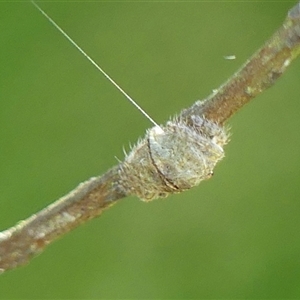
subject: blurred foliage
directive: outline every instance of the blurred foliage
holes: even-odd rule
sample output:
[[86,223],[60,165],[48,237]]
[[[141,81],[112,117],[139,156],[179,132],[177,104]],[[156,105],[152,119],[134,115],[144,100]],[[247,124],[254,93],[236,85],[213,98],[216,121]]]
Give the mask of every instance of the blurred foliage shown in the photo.
[[[296,134],[300,125],[299,110],[299,61],[296,61],[274,87],[261,95],[230,120],[229,124],[232,128],[232,141],[226,148],[226,159],[217,167],[214,178],[185,193],[146,204],[134,198],[125,199],[97,219],[79,228],[51,246],[27,266],[0,276],[0,298],[56,299],[73,298],[300,298],[300,221],[299,154],[300,140]],[[117,163],[116,157],[123,159],[122,147],[128,148],[151,125],[68,41],[29,3],[1,3],[0,16],[1,20],[0,137],[1,198],[0,203],[0,225],[3,230],[44,207],[73,188],[80,182],[92,176],[101,174]],[[198,99],[206,96],[228,78],[281,24],[293,2],[236,3],[166,2],[162,3],[70,2],[53,2],[40,5],[160,124]],[[225,60],[225,55],[236,55],[237,60]]]

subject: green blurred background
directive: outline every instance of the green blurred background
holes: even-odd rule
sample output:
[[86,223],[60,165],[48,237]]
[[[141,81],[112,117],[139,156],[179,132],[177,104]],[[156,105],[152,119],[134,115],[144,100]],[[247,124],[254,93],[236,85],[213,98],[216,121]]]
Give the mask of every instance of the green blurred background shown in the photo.
[[[98,218],[77,229],[49,247],[46,251],[26,266],[0,276],[0,298],[56,299],[69,298],[300,298],[300,201],[299,173],[300,163],[298,130],[300,126],[300,93],[299,76],[300,60],[297,60],[273,88],[265,92],[232,118],[229,123],[232,128],[232,141],[226,148],[226,158],[217,167],[213,178],[188,192],[146,204],[133,197],[125,199]],[[29,3],[0,3],[1,26],[0,125],[0,165],[1,171],[0,228],[4,229],[38,211],[91,176],[99,175],[118,162],[115,157],[123,158],[122,146],[128,149],[151,124]],[[280,26],[288,10],[296,2],[232,3],[169,2],[161,3],[110,3],[106,2],[76,3],[45,3],[40,5],[159,123],[205,96],[222,83]],[[225,60],[223,56],[236,54],[237,60]]]

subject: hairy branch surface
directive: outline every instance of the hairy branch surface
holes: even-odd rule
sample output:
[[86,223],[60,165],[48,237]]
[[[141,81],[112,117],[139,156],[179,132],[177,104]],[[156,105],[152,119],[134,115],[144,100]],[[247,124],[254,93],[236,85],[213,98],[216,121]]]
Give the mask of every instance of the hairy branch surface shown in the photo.
[[[123,163],[111,169],[102,176],[92,178],[82,183],[68,194],[34,215],[12,227],[0,233],[0,271],[2,272],[28,263],[32,257],[41,252],[47,245],[81,224],[99,215],[121,198],[131,195],[135,195],[146,201],[165,196],[172,193],[178,193],[197,185],[200,181],[208,178],[212,175],[215,164],[224,156],[223,147],[228,139],[228,134],[222,126],[232,115],[253,98],[274,84],[290,64],[300,53],[300,2],[289,11],[286,19],[280,29],[274,33],[270,40],[247,61],[244,66],[214,93],[202,101],[198,101],[188,109],[184,109],[177,118],[170,120],[163,126],[150,128],[144,137],[132,150]],[[180,148],[182,144],[186,145],[184,149]]]

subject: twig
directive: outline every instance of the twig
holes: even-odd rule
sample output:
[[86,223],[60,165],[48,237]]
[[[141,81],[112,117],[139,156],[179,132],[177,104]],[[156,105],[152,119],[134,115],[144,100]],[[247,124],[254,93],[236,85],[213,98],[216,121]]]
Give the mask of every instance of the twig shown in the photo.
[[[291,63],[300,53],[300,2],[290,10],[286,19],[281,27],[262,48],[253,55],[240,70],[213,94],[203,101],[198,101],[191,107],[182,111],[178,118],[168,122],[165,126],[152,128],[126,158],[125,162],[113,168],[100,177],[93,178],[81,184],[67,195],[47,207],[38,213],[10,228],[0,233],[0,268],[2,272],[26,264],[35,255],[39,253],[50,243],[81,224],[99,215],[118,200],[129,195],[136,195],[146,200],[150,200],[170,194],[180,192],[197,184],[202,180],[210,177],[215,163],[223,157],[223,151],[221,147],[226,143],[227,137],[226,132],[220,127],[230,116],[253,98],[275,83],[275,82]],[[180,154],[188,151],[185,147],[182,151],[177,148],[181,138],[187,139],[190,144],[200,146],[201,154],[197,153],[196,157],[201,160],[201,168],[197,165],[194,171],[199,177],[192,175],[189,180],[182,179],[174,170],[170,163],[170,155],[179,152],[176,172],[181,168],[184,161],[185,169],[184,174],[189,173],[193,163],[189,166],[190,157],[183,161]],[[204,153],[208,158],[203,158]]]
[[213,120],[222,124],[227,120],[238,110],[252,99],[274,84],[290,64],[300,53],[299,41],[300,37],[300,2],[289,11],[286,19],[282,25],[265,44],[262,48],[257,51],[241,68],[241,69],[235,74],[213,94],[208,97],[205,102],[199,101],[187,109],[182,111],[181,116],[186,117],[191,115],[204,114],[206,118]]
[[99,215],[106,209],[113,205],[117,200],[126,196],[119,188],[118,179],[118,168],[114,167],[102,176],[92,178],[82,183],[76,188],[68,194],[34,215],[23,221],[21,221],[15,226],[0,233],[0,264],[1,272],[25,264],[33,256],[39,253],[51,242],[81,224]]

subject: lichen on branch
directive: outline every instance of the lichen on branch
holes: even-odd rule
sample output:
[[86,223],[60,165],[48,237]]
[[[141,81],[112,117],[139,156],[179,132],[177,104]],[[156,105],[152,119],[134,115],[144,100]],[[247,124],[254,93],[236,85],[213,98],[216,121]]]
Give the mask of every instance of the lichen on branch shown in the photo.
[[[137,146],[133,148],[136,154],[131,153],[126,157],[125,162],[111,169],[101,176],[93,178],[81,184],[68,194],[34,215],[12,227],[0,233],[0,271],[2,272],[28,263],[32,257],[41,252],[47,245],[83,223],[99,215],[119,200],[129,195],[136,195],[149,200],[175,192],[181,192],[197,184],[202,180],[210,177],[216,164],[224,155],[222,147],[227,141],[227,133],[222,127],[229,118],[244,105],[266,89],[273,85],[291,63],[300,53],[300,2],[289,11],[286,19],[283,24],[265,44],[246,62],[243,67],[215,92],[203,101],[198,101],[189,108],[182,111],[177,118],[173,118],[159,129],[154,127],[148,131],[144,139],[139,142]],[[188,143],[183,150],[178,150],[182,138],[186,140],[188,135]],[[137,172],[137,168],[141,166],[147,168],[141,172]],[[184,160],[181,156],[188,152],[189,158]],[[145,179],[152,189],[150,193],[149,186],[145,185]],[[174,160],[174,165],[169,164]]]

